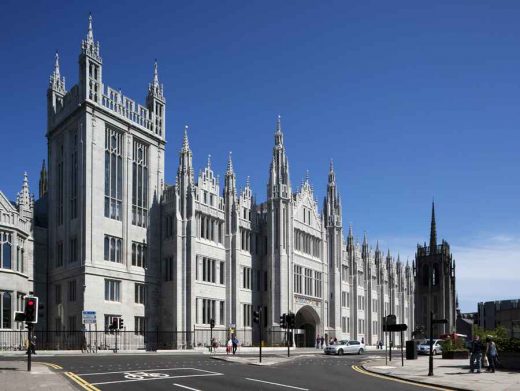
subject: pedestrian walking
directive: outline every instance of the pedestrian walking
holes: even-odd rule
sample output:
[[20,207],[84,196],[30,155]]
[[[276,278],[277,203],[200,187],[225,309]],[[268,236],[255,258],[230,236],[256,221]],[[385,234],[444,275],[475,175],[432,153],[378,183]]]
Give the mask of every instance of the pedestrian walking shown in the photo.
[[486,340],[486,355],[488,359],[488,366],[487,371],[490,372],[495,373],[496,362],[497,358],[497,350],[495,342],[489,337]]
[[471,351],[470,362],[470,373],[474,373],[475,369],[477,370],[477,373],[481,373],[481,368],[482,354],[483,346],[479,336],[474,336],[472,343],[470,353]]
[[231,338],[229,338],[226,345],[226,352],[229,356],[229,353],[231,353],[233,348],[233,343]]
[[320,347],[320,338],[319,333],[316,338],[316,349],[319,349]]
[[320,339],[321,345],[322,350],[324,348],[324,344],[325,340],[324,336],[322,335]]
[[235,355],[239,344],[239,341],[237,337],[233,335],[232,340],[232,351],[233,355]]
[[363,345],[365,342],[364,337],[362,337],[361,342]]

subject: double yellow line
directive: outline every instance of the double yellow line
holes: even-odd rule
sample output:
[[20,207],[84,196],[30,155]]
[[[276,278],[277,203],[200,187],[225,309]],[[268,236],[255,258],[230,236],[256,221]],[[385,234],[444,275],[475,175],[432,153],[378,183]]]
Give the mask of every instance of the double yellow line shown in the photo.
[[401,383],[413,385],[419,387],[435,390],[444,391],[452,391],[452,389],[439,387],[422,383],[414,382],[396,378],[392,376],[381,375],[366,370],[362,367],[357,365],[352,365],[352,369],[362,374],[386,380],[389,380]]
[[65,375],[68,377],[84,389],[88,391],[99,391],[101,390],[86,381],[79,376],[71,372],[65,372]]
[[59,370],[59,369],[63,369],[62,367],[56,364],[43,362],[39,362],[37,363],[41,364],[51,367],[51,368]]

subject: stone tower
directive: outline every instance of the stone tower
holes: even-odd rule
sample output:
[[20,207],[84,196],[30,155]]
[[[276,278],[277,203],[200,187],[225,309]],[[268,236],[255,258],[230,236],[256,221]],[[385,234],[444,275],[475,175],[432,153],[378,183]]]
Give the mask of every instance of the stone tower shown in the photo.
[[434,329],[434,336],[438,336],[441,334],[455,331],[456,313],[455,266],[455,262],[450,251],[450,246],[444,239],[439,246],[437,243],[437,237],[434,205],[432,202],[431,230],[429,247],[426,243],[422,246],[418,244],[414,266],[415,288],[415,325],[424,327],[424,331],[429,332],[430,312],[433,312],[434,319],[448,319],[447,325],[437,325]]

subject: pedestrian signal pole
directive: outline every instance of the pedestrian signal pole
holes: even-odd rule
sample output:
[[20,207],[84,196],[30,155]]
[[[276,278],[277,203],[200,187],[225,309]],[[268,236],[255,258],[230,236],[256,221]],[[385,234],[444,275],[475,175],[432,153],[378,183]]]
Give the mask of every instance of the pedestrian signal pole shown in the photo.
[[262,345],[263,341],[262,336],[262,308],[263,307],[259,306],[257,311],[253,311],[253,319],[254,323],[258,323],[259,327],[259,332],[260,336],[259,341],[260,341],[259,348],[259,361],[261,364],[262,360]]

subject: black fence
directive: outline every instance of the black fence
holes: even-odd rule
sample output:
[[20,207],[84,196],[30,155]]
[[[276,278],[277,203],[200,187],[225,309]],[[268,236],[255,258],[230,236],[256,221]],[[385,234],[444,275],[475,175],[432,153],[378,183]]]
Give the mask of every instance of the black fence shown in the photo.
[[[163,331],[159,330],[142,332],[126,331],[45,331],[37,330],[33,331],[37,350],[81,350],[89,352],[94,352],[106,350],[141,350],[146,351],[169,350],[203,348],[209,348],[212,336],[218,346],[225,347],[227,342],[231,335],[229,330],[221,329],[214,329],[212,333],[209,328],[195,329],[191,331]],[[27,349],[27,338],[28,334],[26,330],[0,330],[0,351],[14,351]],[[238,339],[241,347],[259,346],[259,336],[251,329],[237,329],[233,332]],[[264,332],[264,341],[263,346],[285,346],[285,332],[278,330],[269,330]]]

